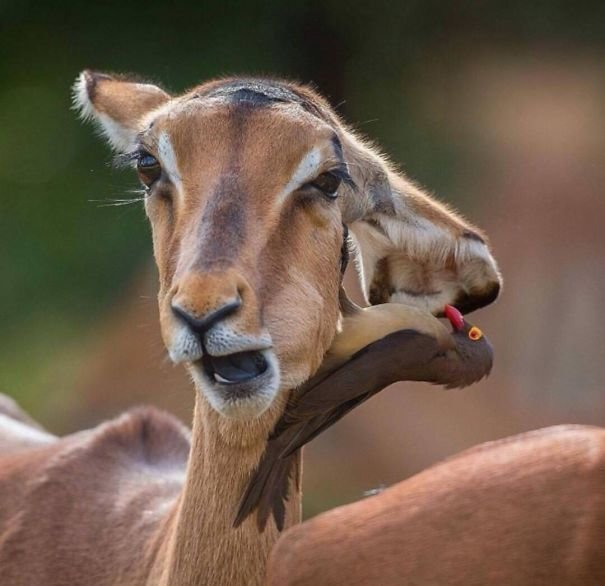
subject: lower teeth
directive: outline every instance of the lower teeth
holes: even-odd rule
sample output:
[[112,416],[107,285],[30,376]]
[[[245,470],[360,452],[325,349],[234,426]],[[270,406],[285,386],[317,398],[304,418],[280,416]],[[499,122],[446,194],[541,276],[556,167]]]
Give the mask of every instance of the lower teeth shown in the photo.
[[214,378],[217,382],[229,384],[233,382],[227,379],[216,373],[214,373]]

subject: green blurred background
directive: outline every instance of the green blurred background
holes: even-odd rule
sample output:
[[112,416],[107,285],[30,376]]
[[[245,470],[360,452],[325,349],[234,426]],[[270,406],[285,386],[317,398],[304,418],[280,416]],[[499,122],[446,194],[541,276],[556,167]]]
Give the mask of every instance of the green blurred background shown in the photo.
[[189,419],[193,392],[182,373],[167,363],[158,333],[155,310],[155,280],[148,229],[140,204],[112,208],[110,200],[125,197],[137,184],[128,172],[112,170],[110,153],[90,129],[82,126],[70,108],[70,86],[82,68],[139,73],[177,92],[210,77],[234,73],[278,75],[314,83],[359,130],[377,141],[407,173],[487,230],[507,281],[501,301],[473,318],[485,329],[496,346],[497,366],[490,380],[463,392],[448,393],[420,385],[401,385],[383,394],[310,446],[307,462],[307,507],[310,512],[358,497],[362,490],[397,481],[466,446],[558,421],[605,424],[605,338],[601,318],[605,296],[605,160],[605,3],[556,1],[460,2],[424,1],[353,3],[342,0],[241,2],[44,2],[0,0],[0,390],[13,396],[54,432],[64,432],[97,422],[134,403],[152,402]]

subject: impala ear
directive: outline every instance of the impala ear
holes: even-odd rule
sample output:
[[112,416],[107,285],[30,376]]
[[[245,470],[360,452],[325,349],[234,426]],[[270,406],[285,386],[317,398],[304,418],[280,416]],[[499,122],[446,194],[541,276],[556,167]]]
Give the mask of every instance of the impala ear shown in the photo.
[[451,304],[466,313],[491,303],[498,297],[502,282],[496,262],[491,253],[486,238],[481,232],[450,209],[434,200],[402,175],[396,172],[374,149],[363,143],[351,133],[345,132],[342,138],[343,150],[354,185],[345,187],[341,201],[343,219],[349,226],[357,245],[357,267],[366,300],[373,305],[389,302],[397,302],[419,307],[441,316],[445,304]]
[[142,130],[142,123],[146,115],[168,101],[171,97],[160,88],[152,84],[140,83],[112,75],[84,70],[73,85],[73,104],[84,120],[94,119],[114,150],[122,152],[128,150],[134,144],[137,133]]

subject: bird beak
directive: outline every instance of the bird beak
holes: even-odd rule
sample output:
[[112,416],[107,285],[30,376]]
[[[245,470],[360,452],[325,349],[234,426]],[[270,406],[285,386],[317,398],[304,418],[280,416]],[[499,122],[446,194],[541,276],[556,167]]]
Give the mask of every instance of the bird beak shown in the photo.
[[455,331],[460,331],[464,329],[464,319],[460,311],[454,307],[450,305],[446,305],[444,311],[444,316],[448,319],[452,326]]

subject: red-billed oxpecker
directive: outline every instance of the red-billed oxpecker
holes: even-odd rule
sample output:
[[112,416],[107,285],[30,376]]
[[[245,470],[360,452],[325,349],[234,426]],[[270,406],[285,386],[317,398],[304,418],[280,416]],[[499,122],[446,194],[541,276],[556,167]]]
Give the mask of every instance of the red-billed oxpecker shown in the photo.
[[265,452],[244,493],[235,522],[238,527],[256,508],[259,529],[263,530],[272,512],[278,529],[283,529],[288,480],[302,447],[353,409],[383,389],[398,381],[424,381],[450,388],[463,388],[490,374],[493,360],[492,347],[480,329],[466,321],[460,312],[452,306],[446,306],[443,313],[452,326],[452,331],[431,314],[414,307],[392,303],[361,309],[348,303],[341,331],[336,337],[319,372],[292,395],[283,414],[270,435]]

